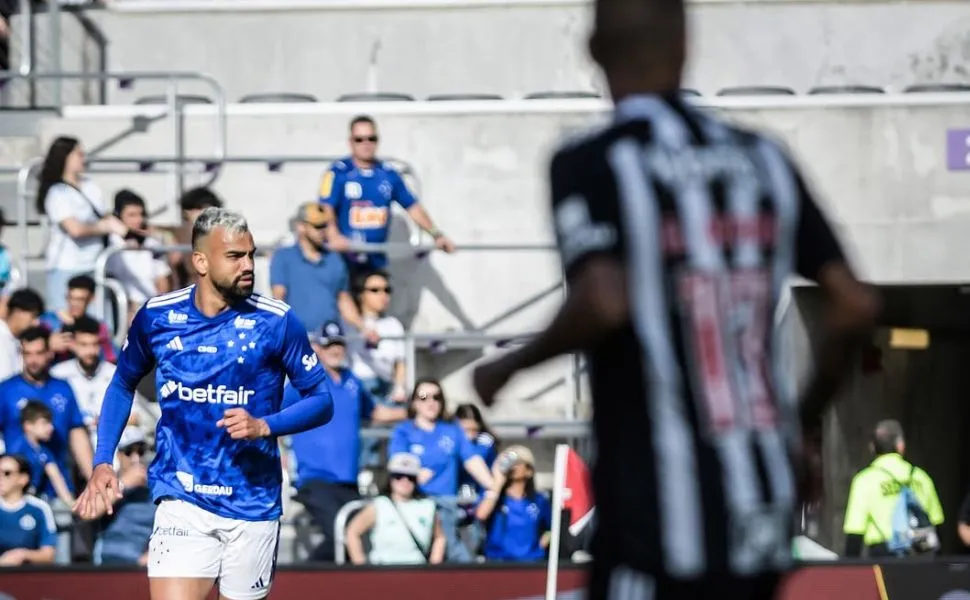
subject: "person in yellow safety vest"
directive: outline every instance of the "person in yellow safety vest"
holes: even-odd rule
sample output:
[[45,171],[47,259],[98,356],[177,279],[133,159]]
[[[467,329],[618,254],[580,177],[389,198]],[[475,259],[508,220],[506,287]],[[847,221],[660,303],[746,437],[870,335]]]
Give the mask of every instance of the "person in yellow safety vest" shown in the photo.
[[850,487],[843,529],[846,536],[845,556],[861,556],[863,545],[868,549],[868,556],[895,556],[937,551],[939,547],[936,529],[945,519],[933,481],[924,470],[904,460],[905,444],[902,427],[897,420],[884,420],[876,425],[871,446],[877,456],[872,463],[855,475]]

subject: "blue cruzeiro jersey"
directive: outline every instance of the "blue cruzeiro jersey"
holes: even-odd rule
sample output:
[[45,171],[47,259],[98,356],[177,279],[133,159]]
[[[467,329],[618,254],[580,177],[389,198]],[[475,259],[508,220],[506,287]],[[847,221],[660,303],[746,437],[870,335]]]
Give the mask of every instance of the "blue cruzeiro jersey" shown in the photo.
[[[369,243],[382,243],[387,241],[390,224],[390,212],[392,201],[407,210],[417,202],[405,184],[399,173],[388,163],[378,161],[372,169],[359,168],[349,157],[334,162],[325,174],[321,184],[320,201],[333,207],[336,215],[338,229],[344,236]],[[368,261],[374,266],[382,266],[387,260],[382,256],[373,255]]]
[[195,308],[195,286],[150,299],[136,315],[122,349],[116,375],[137,383],[155,364],[157,393],[162,413],[156,429],[157,454],[148,471],[153,498],[176,497],[223,517],[255,521],[272,520],[281,516],[281,471],[277,441],[274,436],[250,441],[231,439],[226,430],[215,426],[228,408],[242,407],[255,417],[263,417],[280,411],[286,375],[298,391],[309,392],[327,378],[308,342],[306,331],[284,302],[254,294],[214,317],[208,318]]

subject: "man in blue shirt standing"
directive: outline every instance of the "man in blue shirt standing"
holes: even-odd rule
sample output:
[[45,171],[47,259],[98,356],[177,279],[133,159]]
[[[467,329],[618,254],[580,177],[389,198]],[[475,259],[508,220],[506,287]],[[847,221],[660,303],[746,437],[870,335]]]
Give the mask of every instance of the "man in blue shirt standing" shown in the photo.
[[273,295],[276,299],[289,303],[292,310],[307,330],[317,330],[326,322],[342,319],[357,330],[373,344],[380,339],[374,329],[364,326],[362,318],[351,294],[347,267],[342,257],[328,250],[325,245],[328,233],[333,227],[333,220],[329,213],[318,203],[309,202],[301,206],[296,217],[296,227],[297,239],[294,245],[278,249],[273,255],[270,264],[270,281]]
[[[24,331],[21,337],[23,372],[0,384],[0,426],[7,448],[16,448],[22,443],[23,431],[20,417],[22,408],[30,400],[36,400],[46,405],[51,411],[54,430],[46,447],[61,473],[68,475],[68,449],[73,455],[75,463],[84,479],[91,477],[92,452],[90,439],[81,413],[70,385],[65,381],[51,377],[49,373],[51,354],[48,343],[50,334],[44,326],[35,326]],[[68,488],[73,491],[72,478],[66,475]]]
[[[162,414],[156,429],[156,456],[149,469],[148,481],[157,507],[148,553],[148,572],[152,600],[204,600],[218,579],[220,596],[234,600],[262,600],[269,593],[275,569],[280,526],[282,477],[277,438],[326,424],[334,415],[330,384],[308,342],[305,329],[285,303],[253,293],[255,243],[243,216],[220,208],[205,209],[192,229],[192,264],[198,276],[198,284],[149,300],[134,318],[101,411],[92,479],[74,507],[82,518],[93,519],[113,512],[112,504],[123,496],[112,462],[132,406],[136,384],[155,366],[156,386]],[[302,398],[283,409],[282,405],[284,378],[288,377]]]
[[[359,469],[360,443],[360,429],[362,422],[369,419],[373,424],[389,423],[406,418],[406,409],[390,407],[375,401],[361,381],[347,368],[346,341],[338,322],[328,322],[318,331],[310,333],[310,339],[315,352],[332,382],[334,407],[334,418],[327,424],[292,436],[292,447],[297,463],[297,500],[303,504],[324,535],[324,540],[312,553],[311,560],[329,562],[334,561],[334,519],[342,506],[359,497],[357,480]],[[284,394],[284,407],[299,401],[299,394],[292,385],[288,385]]]
[[[339,233],[330,237],[329,246],[337,251],[346,252],[350,243],[386,243],[389,231],[391,202],[396,202],[407,211],[412,220],[434,238],[436,247],[449,253],[454,251],[454,243],[436,227],[425,209],[409,191],[399,173],[392,166],[376,158],[379,139],[374,118],[367,116],[357,116],[350,122],[350,140],[351,156],[334,162],[324,176],[320,188],[320,201],[333,208]],[[388,258],[383,254],[362,254],[350,253],[347,258],[353,275],[360,271],[386,268]]]

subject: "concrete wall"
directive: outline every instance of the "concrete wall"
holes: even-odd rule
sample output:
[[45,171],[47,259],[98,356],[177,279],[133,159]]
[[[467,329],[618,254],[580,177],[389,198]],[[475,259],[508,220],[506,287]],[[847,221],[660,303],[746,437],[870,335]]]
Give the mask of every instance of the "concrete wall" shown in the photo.
[[[326,102],[343,93],[375,89],[410,93],[420,97],[445,92],[489,92],[512,96],[549,89],[594,89],[598,84],[584,49],[590,15],[586,3],[567,0],[545,3],[382,2],[353,9],[353,3],[338,3],[330,10],[323,1],[312,9],[286,10],[286,1],[276,10],[245,11],[137,12],[107,11],[93,14],[110,38],[112,69],[209,72],[223,83],[231,100],[252,92],[285,90],[313,93]],[[869,2],[702,2],[691,6],[692,42],[687,85],[710,93],[727,86],[761,84],[790,86],[802,91],[816,85],[865,83],[898,88],[917,82],[970,81],[970,12],[963,1]],[[160,88],[147,84],[115,96],[120,103]]]
[[[901,105],[910,98],[893,97],[877,101],[844,99],[841,105],[809,106],[810,98],[736,109],[727,101],[718,109],[731,119],[764,127],[787,140],[804,165],[862,274],[873,281],[905,283],[970,280],[970,263],[962,259],[970,252],[970,195],[965,172],[947,172],[945,161],[946,128],[970,124],[970,105],[965,98],[925,97],[925,105]],[[550,148],[566,133],[602,120],[605,106],[592,102],[563,103],[528,101],[491,105],[372,105],[382,131],[382,152],[406,160],[416,169],[423,200],[438,223],[460,243],[549,243],[545,172]],[[502,314],[554,287],[560,279],[557,257],[549,251],[434,254],[430,260],[401,260],[396,263],[397,312],[418,332],[476,328],[501,333],[531,331],[541,326],[559,300],[557,293],[547,294],[526,309],[505,318]],[[321,105],[305,107],[229,107],[229,142],[232,155],[340,155],[345,152],[346,122],[358,107]],[[314,198],[323,165],[288,165],[279,173],[268,173],[264,165],[227,166],[215,188],[250,218],[260,244],[272,244],[285,233],[288,219],[299,202]],[[68,109],[62,119],[50,119],[42,126],[44,143],[62,132],[79,136],[89,146],[96,146],[130,124],[131,108],[81,108]],[[540,398],[515,414],[564,415],[568,370],[565,362],[521,383],[514,394]],[[98,175],[107,195],[128,186],[144,194],[155,208],[171,207],[173,196],[171,175]],[[131,137],[109,151],[113,156],[156,155],[172,152],[170,122],[161,122],[146,134]],[[211,155],[214,145],[212,109],[192,108],[187,119],[189,155]],[[453,377],[452,395],[460,398],[469,392],[463,366],[480,355],[473,352],[423,358],[432,371]],[[400,219],[393,236],[400,242],[411,237],[405,219]],[[171,221],[175,214],[172,210],[159,216],[159,222]]]
[[[833,221],[843,230],[846,246],[864,274],[874,281],[905,283],[970,279],[970,264],[960,258],[970,252],[970,239],[964,233],[970,223],[970,194],[966,171],[948,171],[946,161],[947,130],[970,124],[970,104],[957,95],[948,104],[902,105],[909,97],[894,97],[867,104],[848,98],[841,105],[811,106],[812,98],[734,109],[723,103],[719,111],[733,120],[762,127],[785,139],[804,167]],[[371,105],[381,125],[383,154],[404,159],[415,168],[425,202],[442,227],[462,243],[549,242],[545,172],[550,149],[563,134],[602,120],[604,113],[599,103],[540,103],[529,101],[496,106],[485,103],[457,105]],[[229,146],[233,155],[340,155],[346,152],[346,122],[358,109],[341,104],[303,107],[232,107],[228,121]],[[287,165],[281,173],[271,174],[261,165],[227,166],[216,187],[251,217],[261,240],[272,241],[284,230],[291,208],[315,195],[323,165]],[[44,142],[61,133],[75,134],[93,147],[130,124],[120,109],[70,109],[64,118],[44,123]],[[170,123],[161,122],[146,134],[133,136],[110,150],[110,156],[171,154]],[[214,122],[210,108],[192,109],[187,120],[189,155],[211,155],[214,147]],[[172,201],[171,181],[164,175],[102,177],[107,191],[128,184],[144,192],[157,205]],[[555,277],[555,260],[551,257],[490,257],[501,274],[513,263],[530,273],[537,269]],[[447,281],[474,283],[467,270],[480,274],[470,256],[441,259],[442,269],[455,269]],[[471,304],[468,309],[474,320],[484,317],[484,307]],[[458,322],[437,320],[441,328]]]

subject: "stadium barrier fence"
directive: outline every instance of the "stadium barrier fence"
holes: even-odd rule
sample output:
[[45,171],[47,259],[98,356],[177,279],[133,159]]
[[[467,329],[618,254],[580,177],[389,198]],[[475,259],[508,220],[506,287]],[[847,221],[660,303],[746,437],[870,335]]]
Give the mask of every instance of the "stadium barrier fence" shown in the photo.
[[[302,600],[324,596],[352,600],[371,600],[375,598],[393,598],[397,600],[517,600],[542,598],[545,587],[545,564],[484,563],[472,565],[450,565],[403,567],[362,566],[353,568],[321,565],[279,568],[273,583],[272,596],[273,600]],[[956,558],[947,560],[908,562],[904,561],[880,562],[803,563],[788,575],[778,600],[959,600],[970,596],[970,561]],[[23,567],[5,569],[0,581],[0,600],[101,600],[107,598],[148,599],[148,580],[143,568],[107,569],[91,567]],[[558,573],[558,599],[580,600],[588,566],[566,562]]]
[[[184,107],[178,100],[178,86],[180,81],[198,81],[211,88],[215,97],[215,148],[211,160],[218,163],[227,156],[227,129],[226,96],[224,89],[214,78],[204,73],[190,72],[114,72],[92,73],[66,72],[35,72],[29,70],[25,73],[17,71],[0,71],[0,80],[26,80],[32,83],[38,80],[51,80],[59,83],[64,80],[99,81],[117,81],[120,88],[130,88],[137,80],[165,81],[166,87],[167,104],[153,109],[152,115],[157,118],[173,116],[173,138],[177,167],[174,171],[174,198],[178,197],[184,188],[185,126]],[[26,230],[26,211],[18,211],[18,226]],[[146,129],[150,121],[141,121],[142,127]],[[59,97],[56,105],[61,106]]]
[[[184,188],[184,181],[178,179],[184,167],[193,167],[209,176],[201,185],[210,186],[217,180],[224,165],[264,164],[270,173],[277,173],[287,164],[315,164],[328,165],[341,157],[330,155],[274,155],[226,156],[223,143],[222,150],[218,146],[212,156],[187,156],[178,152],[173,156],[137,156],[109,157],[99,156],[99,149],[90,150],[86,158],[89,174],[128,174],[151,173],[172,164],[177,177],[174,194],[170,205],[161,207],[163,213],[169,206],[177,213],[176,203]],[[28,228],[41,223],[28,221],[29,202],[36,191],[31,182],[36,179],[37,170],[42,164],[45,157],[33,157],[11,171],[17,172],[17,228],[21,238],[21,249],[16,260],[22,274],[24,286],[28,283],[28,260],[43,259],[42,254],[35,255],[30,252]],[[389,157],[384,160],[392,164],[409,182],[419,197],[422,190],[421,181],[411,164],[401,159]],[[154,111],[149,120],[164,118],[168,113],[165,107],[144,107],[148,111]],[[140,125],[136,122],[132,130],[147,127],[147,122]],[[160,214],[157,210],[149,216],[154,217]],[[107,147],[110,143],[101,144],[101,148]],[[9,172],[4,168],[0,168],[0,172]]]
[[[417,379],[416,366],[418,348],[435,352],[444,352],[457,349],[477,349],[492,345],[502,348],[519,343],[533,334],[494,334],[472,331],[425,333],[409,331],[404,336],[385,338],[404,341],[407,388],[412,387]],[[107,274],[107,265],[110,257],[120,252],[140,250],[126,247],[113,247],[104,249],[97,259],[94,274],[96,286],[93,314],[104,319],[106,305],[105,288],[109,286],[115,295],[118,313],[116,321],[115,342],[120,344],[126,336],[129,317],[123,289],[113,284]],[[352,243],[349,252],[372,254],[383,253],[393,256],[409,255],[415,257],[424,257],[436,250],[433,245],[400,243],[370,244]],[[457,246],[456,252],[526,252],[530,251],[549,252],[555,251],[556,247],[551,244],[467,244]],[[581,357],[574,353],[571,364],[571,382],[573,401],[570,417],[574,417],[581,398],[581,379],[583,368]],[[186,245],[172,245],[151,249],[158,254],[173,252],[190,252],[192,247]],[[276,248],[259,249],[259,256],[271,254]],[[567,290],[564,277],[555,289]],[[517,310],[526,308],[520,305]]]

